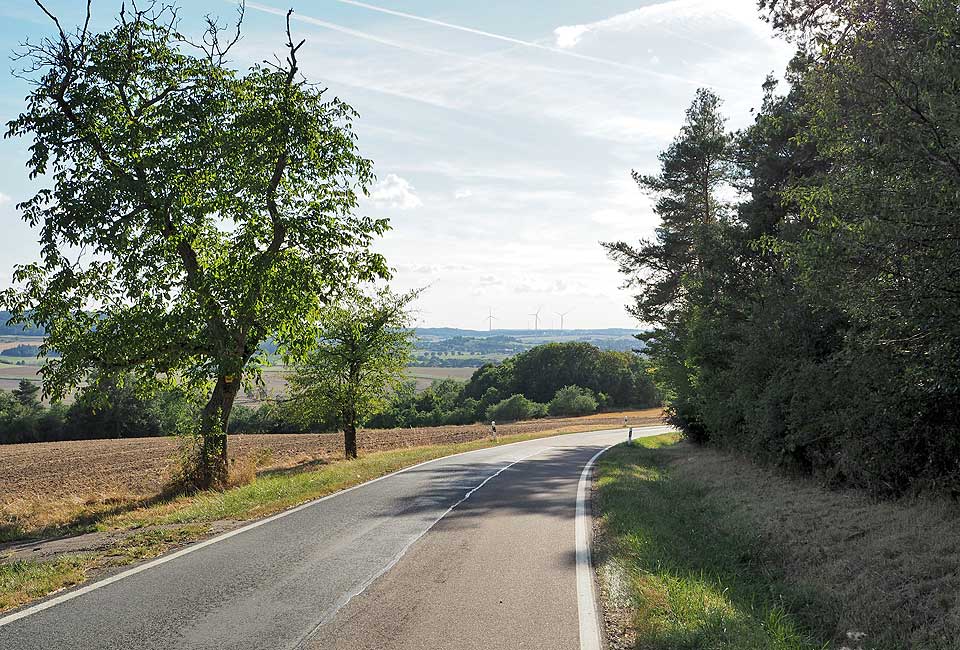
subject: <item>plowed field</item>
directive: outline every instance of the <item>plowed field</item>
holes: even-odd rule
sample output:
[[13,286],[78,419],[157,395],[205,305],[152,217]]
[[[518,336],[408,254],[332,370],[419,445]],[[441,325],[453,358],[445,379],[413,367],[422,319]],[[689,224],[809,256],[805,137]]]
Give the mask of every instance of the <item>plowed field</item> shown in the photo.
[[[79,441],[0,445],[0,509],[17,502],[69,500],[102,502],[105,498],[127,499],[155,495],[169,478],[176,461],[178,441],[168,438],[141,438],[137,439]],[[263,469],[289,467],[309,462],[340,458],[344,452],[341,434],[272,434],[268,435],[230,435],[228,446],[233,459],[256,453],[267,459]],[[360,432],[359,443],[361,450],[366,452],[404,447],[470,441],[490,436],[489,426],[485,424],[407,429],[365,430]],[[631,425],[653,424],[660,421],[662,414],[658,408],[650,410],[600,414],[578,418],[546,419],[498,425],[499,435],[560,430],[579,430],[622,427],[625,414]]]

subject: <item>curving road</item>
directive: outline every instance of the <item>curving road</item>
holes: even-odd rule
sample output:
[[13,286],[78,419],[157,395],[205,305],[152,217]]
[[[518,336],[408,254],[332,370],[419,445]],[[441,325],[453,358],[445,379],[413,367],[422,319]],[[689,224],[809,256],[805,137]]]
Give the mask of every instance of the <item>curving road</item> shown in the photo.
[[[116,649],[288,649],[541,648],[555,650],[590,648],[596,645],[592,590],[583,542],[591,529],[580,518],[580,558],[575,543],[578,486],[585,466],[601,450],[624,439],[624,429],[559,436],[476,451],[426,463],[305,505],[0,618],[0,646],[3,650]],[[666,427],[635,428],[635,435],[654,435],[671,430]]]

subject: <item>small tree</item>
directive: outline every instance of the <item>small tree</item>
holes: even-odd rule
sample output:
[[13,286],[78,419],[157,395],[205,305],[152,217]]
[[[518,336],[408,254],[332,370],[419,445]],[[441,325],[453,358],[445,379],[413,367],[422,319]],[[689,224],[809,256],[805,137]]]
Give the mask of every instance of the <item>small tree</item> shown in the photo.
[[371,415],[385,407],[393,390],[399,388],[403,381],[403,370],[411,358],[414,334],[407,306],[418,295],[417,291],[396,295],[385,289],[372,296],[356,293],[325,309],[321,316],[319,342],[290,377],[291,397],[300,419],[307,422],[333,421],[343,428],[346,458],[357,458],[357,428]]
[[152,2],[147,9],[122,9],[115,25],[103,33],[90,32],[90,4],[84,25],[69,32],[39,0],[35,2],[56,26],[56,35],[24,47],[25,75],[33,84],[25,112],[8,124],[7,136],[33,136],[28,169],[53,184],[18,206],[27,222],[40,227],[41,261],[18,267],[13,276],[21,286],[2,294],[14,322],[43,326],[48,336],[40,351],[49,358],[42,370],[45,391],[59,398],[96,372],[131,372],[140,383],[180,380],[209,387],[209,398],[201,412],[198,483],[205,487],[226,478],[226,423],[244,376],[254,369],[260,344],[272,336],[289,358],[300,358],[308,342],[315,341],[317,316],[324,305],[353,283],[389,276],[383,257],[368,250],[373,238],[387,230],[387,222],[351,214],[373,180],[372,163],[357,152],[352,108],[302,77],[288,12],[285,60],[253,66],[244,74],[227,65],[226,56],[240,34],[242,7],[235,31],[225,32],[211,17],[202,41],[196,44],[179,31],[176,7]]
[[40,387],[30,380],[23,378],[18,382],[18,387],[11,392],[19,404],[26,408],[31,408],[36,407],[39,403],[39,395]]
[[545,417],[547,413],[546,405],[534,402],[519,394],[515,394],[489,407],[486,412],[486,419],[496,421],[513,421]]
[[598,405],[597,400],[589,389],[582,388],[578,386],[567,386],[558,390],[547,406],[550,415],[583,415],[596,412]]

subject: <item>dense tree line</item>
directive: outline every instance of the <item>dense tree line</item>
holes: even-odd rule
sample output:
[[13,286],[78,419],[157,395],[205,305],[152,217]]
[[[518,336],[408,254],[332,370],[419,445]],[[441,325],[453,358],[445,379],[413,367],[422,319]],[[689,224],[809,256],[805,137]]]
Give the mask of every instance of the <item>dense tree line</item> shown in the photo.
[[150,394],[139,393],[131,381],[117,380],[105,381],[97,394],[82,394],[69,406],[62,403],[44,404],[40,402],[40,385],[24,379],[14,391],[0,391],[0,444],[107,438],[125,438],[173,435],[199,416],[199,404],[197,399],[178,389],[169,389]]
[[9,323],[12,315],[9,311],[0,310],[0,335],[5,336],[44,336],[45,332],[44,328],[39,326],[16,324]]
[[654,196],[661,223],[654,239],[633,245],[621,241],[605,245],[637,292],[631,313],[657,328],[646,336],[656,379],[669,400],[672,419],[693,440],[747,451],[763,460],[815,472],[837,483],[864,486],[884,495],[929,488],[960,490],[960,103],[960,18],[955,1],[789,0],[760,3],[775,26],[795,41],[800,50],[787,72],[788,87],[782,92],[769,80],[754,124],[738,133],[727,132],[717,96],[707,90],[698,92],[679,135],[663,154],[658,175],[633,174],[639,186]]
[[409,365],[415,367],[427,367],[434,368],[441,367],[464,368],[474,368],[479,367],[490,361],[482,356],[465,358],[453,357],[427,356],[421,356],[410,361]]
[[[368,354],[369,347],[356,347],[371,337],[370,316],[358,317],[358,307],[375,313],[404,306],[411,296],[406,294],[385,302],[383,297],[353,303],[355,308],[330,313],[328,334],[305,368],[294,371],[290,396],[253,407],[240,405],[233,410],[228,429],[229,433],[284,433],[331,432],[351,427],[403,427],[466,424],[489,420],[504,421],[552,416],[583,415],[603,408],[652,407],[660,402],[645,360],[634,353],[603,351],[584,343],[550,343],[477,370],[468,382],[451,379],[435,381],[431,387],[418,392],[414,381],[398,381],[406,348],[410,347],[410,330],[398,327],[378,327],[374,358],[363,367],[360,384],[350,384],[350,362],[334,373],[333,365]],[[72,404],[42,404],[39,385],[24,379],[15,392],[0,391],[0,443],[162,436],[190,432],[201,412],[202,394],[182,386],[158,390],[140,385],[131,375],[96,376],[96,390],[81,390]],[[390,322],[397,324],[403,313],[390,311]],[[334,325],[350,325],[349,330],[336,330]]]
[[574,415],[592,412],[600,408],[651,407],[659,403],[659,397],[643,358],[633,353],[601,350],[587,342],[544,344],[508,358],[500,363],[489,363],[478,369],[466,383],[449,380],[440,381],[421,393],[416,392],[412,382],[397,391],[388,408],[372,417],[370,426],[421,426],[469,423],[486,420],[503,421],[555,415]]

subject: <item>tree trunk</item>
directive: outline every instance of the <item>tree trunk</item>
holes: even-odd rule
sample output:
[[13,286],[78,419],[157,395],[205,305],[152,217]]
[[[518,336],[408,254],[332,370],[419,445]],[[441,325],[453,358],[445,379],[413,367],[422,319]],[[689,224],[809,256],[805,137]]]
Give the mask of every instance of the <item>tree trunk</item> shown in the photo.
[[351,417],[344,427],[344,434],[345,456],[348,459],[353,459],[357,458],[357,434],[355,421]]
[[201,428],[201,446],[198,471],[198,487],[205,488],[220,486],[226,483],[228,468],[227,443],[227,425],[232,407],[240,385],[239,375],[227,375],[219,377],[209,400],[202,413]]

